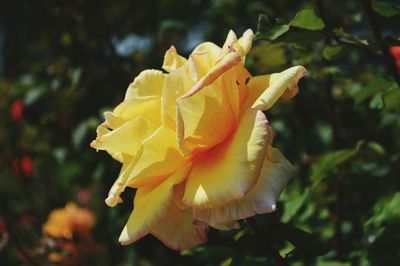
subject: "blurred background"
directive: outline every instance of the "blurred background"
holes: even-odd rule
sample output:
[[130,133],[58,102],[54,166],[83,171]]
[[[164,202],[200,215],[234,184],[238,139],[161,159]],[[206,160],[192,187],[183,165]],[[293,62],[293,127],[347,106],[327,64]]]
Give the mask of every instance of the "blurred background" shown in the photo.
[[[221,46],[230,28],[240,35],[248,28],[259,32],[246,63],[252,74],[279,72],[293,65],[302,64],[308,69],[308,75],[301,81],[299,94],[289,102],[281,102],[268,112],[267,116],[276,134],[274,143],[296,167],[295,175],[289,183],[274,214],[260,215],[256,219],[274,246],[291,265],[343,266],[348,265],[400,265],[400,91],[399,87],[400,47],[400,10],[398,1],[346,1],[342,0],[298,1],[281,0],[269,1],[229,0],[202,1],[198,0],[120,1],[47,0],[29,1],[0,1],[0,265],[274,265],[274,261],[266,255],[263,245],[243,221],[242,229],[226,232],[212,230],[207,244],[191,250],[177,252],[170,250],[150,235],[130,246],[120,246],[117,239],[132,209],[133,189],[123,193],[125,203],[110,209],[103,202],[121,166],[104,152],[96,152],[88,146],[95,137],[96,126],[103,121],[102,113],[122,101],[127,86],[140,71],[151,68],[160,69],[165,51],[173,44],[186,58],[197,44],[209,40]],[[64,224],[72,216],[74,224]]]

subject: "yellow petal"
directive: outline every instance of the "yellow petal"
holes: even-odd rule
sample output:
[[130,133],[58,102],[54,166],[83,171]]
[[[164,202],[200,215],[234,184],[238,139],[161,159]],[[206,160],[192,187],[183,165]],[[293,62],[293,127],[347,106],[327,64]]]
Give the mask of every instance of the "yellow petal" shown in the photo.
[[252,30],[248,29],[243,33],[242,37],[238,40],[236,35],[231,29],[229,32],[221,52],[221,56],[223,56],[230,52],[236,51],[237,52],[241,55],[242,59],[242,63],[244,64],[246,55],[249,51],[251,47],[254,38],[254,34]]
[[104,112],[104,115],[103,113],[105,120],[104,125],[109,128],[111,129],[115,129],[123,125],[126,121],[120,117],[117,116],[111,112],[107,111],[109,112]]
[[241,38],[239,38],[238,43],[241,47],[243,50],[244,54],[241,55],[244,56],[250,51],[254,37],[254,34],[252,30],[251,29],[247,29],[243,34]]
[[124,163],[123,164],[118,177],[111,188],[108,194],[108,196],[105,200],[105,203],[110,207],[115,207],[118,203],[122,203],[122,199],[120,195],[125,189],[127,185],[127,180],[128,176],[126,170],[130,164],[131,160],[132,162],[132,156],[130,160]]
[[159,223],[152,227],[151,234],[152,234],[163,242],[167,246],[172,249],[177,250],[189,249],[197,246],[207,241],[208,225],[202,222],[194,222],[191,208],[183,210],[179,208],[172,204],[168,210],[165,216],[161,219]]
[[187,60],[183,57],[177,54],[177,52],[174,46],[171,46],[167,51],[165,54],[162,68],[168,72],[170,72],[174,71],[179,68],[186,63]]
[[[263,86],[265,90],[262,93],[252,105],[252,108],[256,108],[262,110],[267,110],[284,94],[286,90],[292,91],[294,92],[287,92],[286,95],[289,96],[289,95],[294,96],[298,89],[297,84],[300,78],[304,76],[307,70],[302,66],[296,66],[286,70],[282,72],[273,74],[268,77],[264,77],[264,79],[267,83]],[[261,86],[262,77],[253,84],[250,79],[249,86],[250,90],[252,90],[256,84]],[[255,90],[258,93],[261,88],[257,87]]]
[[211,69],[209,73],[205,76],[186,93],[177,99],[177,126],[178,142],[181,147],[191,150],[196,148],[203,149],[211,147],[217,144],[226,138],[235,124],[237,117],[232,116],[232,105],[229,98],[225,96],[227,88],[223,88],[224,85],[222,79],[216,80],[220,76],[240,62],[240,55],[236,53],[231,53],[226,56]]
[[266,118],[262,112],[254,109],[249,109],[244,115],[236,131],[232,137],[220,145],[202,154],[195,160],[190,174],[188,178],[183,200],[187,205],[201,207],[209,207],[217,205],[241,198],[253,187],[259,175],[269,139],[268,126]]
[[[96,140],[92,141],[90,144],[91,147],[97,149],[96,147],[97,139],[98,139],[105,135],[110,133],[112,131],[109,129],[104,125],[99,125],[96,130],[97,136]],[[111,150],[107,150],[108,153],[116,160],[120,162],[123,162],[123,154],[120,152]]]
[[237,37],[234,31],[230,30],[225,41],[221,51],[222,55],[220,56],[223,56],[227,54],[228,53],[235,51],[233,48],[233,45],[238,41],[237,38]]
[[126,92],[125,100],[136,99],[141,99],[145,100],[157,98],[158,100],[161,96],[162,90],[165,74],[161,71],[152,69],[150,70],[146,70],[141,72],[134,80],[129,86]]
[[291,176],[293,171],[293,167],[279,151],[269,146],[267,154],[265,158],[261,172],[256,184],[243,198],[209,208],[194,208],[194,215],[195,219],[203,221],[210,224],[216,224],[227,223],[250,217],[256,214],[268,213],[274,211],[276,208],[276,203],[282,190],[283,190]]
[[151,122],[156,125],[160,125],[161,121],[161,114],[160,105],[161,99],[153,97],[154,98],[142,99],[128,99],[119,104],[113,111],[114,115],[125,121],[129,121],[138,117],[143,117]]
[[163,89],[162,96],[161,108],[162,118],[162,124],[166,126],[171,129],[176,130],[176,99],[187,92],[195,83],[197,81],[191,65],[191,59],[180,68],[172,72],[166,76]]
[[141,146],[127,170],[129,173],[128,181],[130,186],[135,187],[146,186],[159,183],[169,175],[175,172],[186,165],[187,161],[177,145],[176,140],[176,133],[162,125],[150,136],[145,140],[143,142]]
[[121,152],[130,155],[135,155],[142,141],[152,134],[156,128],[152,123],[142,117],[138,117],[125,123],[121,126],[105,134],[99,134],[95,141],[92,142],[91,146],[99,150],[105,150],[116,153]]
[[215,43],[208,42],[207,42],[199,44],[190,55],[190,59],[192,59],[195,64],[195,70],[197,73],[197,78],[200,78],[206,75],[214,66],[217,62],[217,61],[220,57],[220,54],[221,48],[214,44]]
[[157,223],[165,220],[163,218],[168,212],[171,207],[173,195],[173,186],[183,181],[186,177],[190,168],[188,167],[180,169],[181,170],[170,176],[164,181],[158,185],[154,186],[146,186],[137,190],[134,201],[134,209],[127,222],[120,236],[119,241],[124,245],[134,242],[149,233]]

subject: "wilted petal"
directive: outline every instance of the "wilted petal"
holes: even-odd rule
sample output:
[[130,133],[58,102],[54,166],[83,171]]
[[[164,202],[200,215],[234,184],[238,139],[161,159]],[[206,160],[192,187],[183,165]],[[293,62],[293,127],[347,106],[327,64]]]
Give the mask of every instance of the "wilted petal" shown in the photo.
[[253,216],[252,215],[273,212],[276,208],[276,204],[281,192],[286,185],[291,176],[293,171],[293,167],[281,153],[276,149],[269,146],[260,175],[254,187],[243,198],[221,205],[209,208],[194,208],[194,218],[211,224],[217,224],[226,223],[243,219]]
[[195,160],[190,174],[188,178],[183,200],[187,205],[199,207],[211,207],[237,199],[242,198],[254,185],[258,177],[260,172],[269,138],[267,121],[263,113],[254,109],[250,109],[244,115],[236,131],[232,137],[220,145],[202,154]]

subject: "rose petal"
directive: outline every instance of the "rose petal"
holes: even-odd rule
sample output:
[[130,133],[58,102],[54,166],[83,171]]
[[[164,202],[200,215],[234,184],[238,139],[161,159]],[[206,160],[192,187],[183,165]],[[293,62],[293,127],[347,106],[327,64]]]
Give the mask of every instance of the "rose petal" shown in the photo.
[[179,68],[186,63],[187,60],[183,57],[178,54],[177,53],[176,48],[173,46],[171,46],[167,51],[164,56],[164,59],[162,68],[168,72],[172,72]]
[[129,186],[138,187],[156,184],[160,182],[179,169],[186,165],[187,161],[183,154],[178,147],[176,141],[176,133],[162,125],[150,136],[145,140],[143,142],[127,170],[126,170],[129,174],[128,180]]
[[190,174],[188,178],[183,200],[185,204],[198,207],[211,207],[243,197],[254,185],[259,175],[263,161],[266,148],[269,141],[269,137],[267,120],[262,112],[254,109],[249,109],[244,115],[233,137],[224,143],[202,154],[195,160]]
[[293,167],[279,151],[269,146],[267,154],[265,158],[261,172],[256,184],[243,198],[221,205],[209,208],[194,208],[194,215],[195,219],[211,224],[217,224],[226,223],[243,219],[253,216],[253,215],[272,212],[276,209],[276,203],[282,190],[283,190],[291,176],[293,171]]
[[[255,98],[257,99],[252,103],[252,108],[256,108],[264,111],[269,109],[284,93],[288,96],[292,97],[296,94],[298,89],[297,84],[300,78],[304,76],[307,70],[302,66],[296,66],[286,70],[282,72],[264,76],[254,77],[249,81],[248,85],[250,89],[250,94],[249,101]],[[258,95],[261,91],[261,93],[258,97]],[[290,92],[285,92],[288,90]]]
[[129,155],[135,155],[142,141],[151,135],[155,131],[156,127],[150,122],[142,117],[138,117],[125,123],[121,126],[105,134],[99,134],[95,141],[91,142],[91,147],[92,147],[98,150],[105,150],[116,153],[120,152]]
[[137,190],[134,201],[134,209],[127,222],[120,236],[119,240],[121,244],[126,245],[134,242],[149,233],[158,222],[164,221],[163,217],[168,213],[171,206],[173,195],[173,186],[183,181],[186,177],[190,168],[189,167],[185,167],[174,174],[158,185],[154,186],[148,186],[140,188]]

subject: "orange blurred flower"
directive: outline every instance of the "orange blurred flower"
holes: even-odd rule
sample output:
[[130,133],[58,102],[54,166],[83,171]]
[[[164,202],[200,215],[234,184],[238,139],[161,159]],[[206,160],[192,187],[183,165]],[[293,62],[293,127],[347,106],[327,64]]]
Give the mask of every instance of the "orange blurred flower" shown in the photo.
[[77,206],[73,203],[68,203],[65,208],[56,209],[51,212],[47,221],[43,226],[42,232],[52,237],[63,237],[68,239],[72,239],[73,235],[76,234],[85,235],[89,233],[95,222],[95,218],[93,214],[90,210],[85,208],[81,208]]

